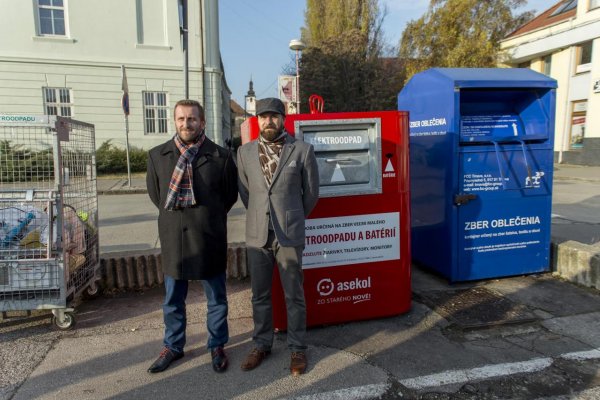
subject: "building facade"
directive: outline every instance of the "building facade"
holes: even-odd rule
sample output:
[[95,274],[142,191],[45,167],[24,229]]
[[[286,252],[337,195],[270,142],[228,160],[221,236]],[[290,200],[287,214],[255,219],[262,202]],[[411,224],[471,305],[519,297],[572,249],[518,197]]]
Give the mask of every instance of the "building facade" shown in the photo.
[[[185,96],[182,50],[178,2],[173,0],[105,0],[100,2],[71,0],[0,0],[3,11],[0,19],[0,114],[41,114],[66,116],[96,125],[96,146],[108,140],[117,145],[125,145],[125,118],[121,103],[123,84],[121,66],[125,66],[129,99],[129,145],[147,149],[165,141],[175,133],[172,114],[174,104]],[[189,98],[197,100],[206,107],[207,135],[221,145],[230,134],[229,91],[225,82],[219,54],[217,0],[188,0],[188,64]]]
[[600,165],[600,0],[562,0],[551,7],[506,37],[501,44],[507,58],[506,65],[512,67],[526,67],[545,74],[557,80],[558,84],[556,104],[555,139],[555,161],[562,163],[589,165]]

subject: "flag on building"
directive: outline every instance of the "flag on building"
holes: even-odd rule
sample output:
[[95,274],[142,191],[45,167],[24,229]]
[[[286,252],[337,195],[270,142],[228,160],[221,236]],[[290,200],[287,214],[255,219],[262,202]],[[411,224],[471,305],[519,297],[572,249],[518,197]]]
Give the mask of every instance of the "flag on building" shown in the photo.
[[130,112],[129,96],[128,91],[128,87],[126,74],[125,67],[124,65],[121,66],[122,76],[122,90],[123,92],[121,102],[122,108],[125,115],[126,116],[128,116]]

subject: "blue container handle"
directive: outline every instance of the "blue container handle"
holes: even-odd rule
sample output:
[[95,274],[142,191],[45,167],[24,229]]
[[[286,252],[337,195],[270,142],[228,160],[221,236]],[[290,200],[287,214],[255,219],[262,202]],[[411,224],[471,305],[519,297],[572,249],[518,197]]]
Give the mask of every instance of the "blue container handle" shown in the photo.
[[[529,189],[533,188],[533,183],[531,168],[529,165],[526,153],[525,144],[524,140],[516,139],[520,143],[523,154],[524,160],[527,172],[527,178],[525,181],[525,186],[517,187],[520,189]],[[497,162],[502,184],[503,190],[507,190],[506,183],[501,164],[500,159],[500,149],[498,141],[492,141],[493,145],[494,144]]]

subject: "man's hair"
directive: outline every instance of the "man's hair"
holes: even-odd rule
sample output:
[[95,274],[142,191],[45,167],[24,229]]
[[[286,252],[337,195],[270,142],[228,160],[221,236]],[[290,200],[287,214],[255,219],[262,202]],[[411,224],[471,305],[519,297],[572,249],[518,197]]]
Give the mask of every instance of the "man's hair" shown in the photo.
[[205,119],[205,115],[203,107],[202,107],[198,101],[189,99],[182,99],[184,100],[180,100],[175,104],[174,109],[174,116],[176,110],[178,106],[192,106],[197,108],[199,112],[200,120],[204,121]]

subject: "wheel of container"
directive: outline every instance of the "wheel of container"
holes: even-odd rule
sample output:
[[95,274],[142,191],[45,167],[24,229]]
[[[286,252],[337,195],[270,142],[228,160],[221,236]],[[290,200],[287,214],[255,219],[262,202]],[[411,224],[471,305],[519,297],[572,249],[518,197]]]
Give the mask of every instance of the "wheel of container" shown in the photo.
[[52,319],[53,324],[59,329],[62,330],[68,330],[72,328],[75,324],[75,319],[74,314],[70,312],[66,312],[65,314],[64,312],[64,321],[60,322],[56,316],[53,316]]
[[99,296],[101,292],[101,288],[98,280],[93,280],[87,287],[85,291],[85,297],[89,299],[95,298],[95,297]]

